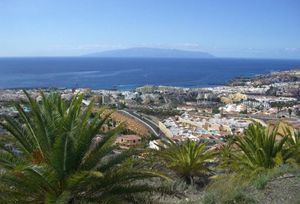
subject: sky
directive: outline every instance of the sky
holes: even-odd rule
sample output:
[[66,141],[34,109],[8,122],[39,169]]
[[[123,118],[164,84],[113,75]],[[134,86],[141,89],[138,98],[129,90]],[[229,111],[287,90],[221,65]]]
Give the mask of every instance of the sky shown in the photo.
[[200,51],[208,52],[218,57],[257,58],[291,58],[300,59],[300,0],[0,0],[0,56],[77,56],[100,51],[134,47],[144,47],[167,48]]

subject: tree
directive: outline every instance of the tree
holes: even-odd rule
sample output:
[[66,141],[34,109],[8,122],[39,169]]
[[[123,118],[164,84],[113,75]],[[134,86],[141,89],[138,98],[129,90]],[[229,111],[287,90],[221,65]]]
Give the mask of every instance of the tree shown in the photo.
[[172,193],[165,188],[159,185],[154,186],[145,181],[154,178],[169,179],[162,174],[153,170],[145,168],[139,157],[139,151],[135,150],[124,151],[120,154],[112,154],[115,147],[114,142],[117,135],[122,129],[122,124],[106,133],[100,131],[101,127],[106,121],[110,114],[103,117],[100,112],[92,120],[90,116],[93,109],[93,103],[84,109],[82,105],[82,95],[75,96],[70,103],[63,101],[59,94],[53,93],[47,96],[41,93],[42,99],[40,104],[25,91],[31,111],[26,114],[20,104],[16,105],[19,115],[19,119],[14,119],[10,117],[5,117],[1,124],[11,135],[6,141],[1,141],[0,148],[0,203],[7,203],[119,203],[127,201],[134,202],[139,202],[140,195],[144,193]]
[[289,117],[291,118],[292,113],[292,109],[290,108],[288,109]]
[[219,108],[215,107],[212,109],[212,113],[215,114],[219,114],[220,112]]
[[284,103],[282,102],[272,102],[271,105],[271,107],[276,107],[277,109],[277,114],[279,114],[279,113],[284,106]]
[[205,177],[211,173],[209,166],[209,163],[214,159],[215,153],[212,151],[207,150],[207,148],[205,144],[193,141],[188,139],[187,141],[177,143],[170,141],[165,143],[165,145],[160,147],[160,150],[158,150],[156,155],[164,164],[167,168],[172,170],[188,184],[194,184],[194,177]]
[[237,136],[232,144],[233,146],[231,149],[230,160],[232,161],[228,161],[228,154],[226,155],[227,159],[227,163],[230,165],[228,169],[233,169],[237,172],[243,172],[254,171],[261,169],[271,169],[282,164],[289,163],[295,154],[295,150],[288,145],[288,141],[290,140],[290,136],[288,135],[279,136],[278,127],[272,128],[263,127],[260,123],[253,123],[246,129],[243,136]]
[[240,114],[247,114],[248,112],[248,110],[246,109],[242,111],[240,111]]
[[292,154],[290,155],[293,160],[297,163],[300,164],[300,130],[296,131],[297,130],[292,131],[291,129],[287,128],[286,128],[283,134],[288,136],[287,143],[287,148],[291,151],[288,151]]
[[270,86],[270,88],[266,91],[266,95],[276,96],[276,94],[278,90],[279,89],[272,86]]
[[296,116],[300,116],[300,109],[298,108],[295,109],[295,114]]

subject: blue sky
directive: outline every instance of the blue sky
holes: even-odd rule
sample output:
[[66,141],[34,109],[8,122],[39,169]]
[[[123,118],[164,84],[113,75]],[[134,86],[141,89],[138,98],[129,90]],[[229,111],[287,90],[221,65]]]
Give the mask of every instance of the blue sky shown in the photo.
[[220,57],[244,57],[267,58],[300,58],[300,0],[295,0],[0,0],[0,56],[65,56],[78,55],[105,50],[133,47],[148,47],[171,48],[206,51]]

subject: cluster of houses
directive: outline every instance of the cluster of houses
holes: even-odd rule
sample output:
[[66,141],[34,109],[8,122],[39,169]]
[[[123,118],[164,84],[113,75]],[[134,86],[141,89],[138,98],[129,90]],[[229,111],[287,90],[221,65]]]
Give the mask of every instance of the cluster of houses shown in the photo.
[[247,120],[238,118],[229,118],[221,117],[221,115],[217,114],[212,117],[206,117],[196,112],[184,112],[182,115],[168,118],[163,121],[163,123],[168,130],[170,131],[171,139],[176,140],[184,140],[188,139],[200,141],[202,140],[216,142],[222,142],[227,135],[238,134],[242,133],[245,127],[246,127],[251,123]]
[[[131,110],[137,111],[144,109],[176,110],[182,113],[175,116],[168,115],[161,117],[157,116],[159,120],[159,127],[163,130],[164,134],[174,140],[179,141],[187,139],[208,141],[216,144],[223,141],[226,135],[239,134],[249,125],[249,118],[259,118],[262,116],[266,116],[271,119],[279,118],[279,116],[289,117],[293,123],[299,121],[300,109],[299,101],[300,93],[299,71],[296,72],[276,74],[269,77],[262,77],[255,80],[239,80],[228,86],[223,86],[204,88],[187,88],[160,86],[144,86],[131,91],[107,90],[75,89],[55,89],[64,99],[69,100],[75,95],[79,93],[84,94],[83,104],[88,105],[93,99],[98,106],[105,105],[112,106],[118,109],[122,109],[126,107]],[[16,110],[11,102],[26,99],[23,91],[15,89],[0,90],[0,115],[13,115],[17,114]],[[128,134],[118,136],[116,143],[125,148],[142,145],[142,135]],[[32,89],[27,92],[39,100],[39,89]],[[131,125],[133,129],[137,128],[133,121],[129,126]],[[46,93],[52,91],[52,89],[43,89]]]

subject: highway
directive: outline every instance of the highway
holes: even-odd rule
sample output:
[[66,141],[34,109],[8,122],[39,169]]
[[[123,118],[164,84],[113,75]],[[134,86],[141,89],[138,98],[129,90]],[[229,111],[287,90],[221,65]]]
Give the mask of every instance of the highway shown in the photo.
[[152,133],[157,137],[160,138],[162,133],[161,132],[155,123],[149,119],[148,119],[144,117],[143,117],[135,112],[131,110],[117,110],[120,112],[130,116],[134,118],[145,125],[150,131]]

